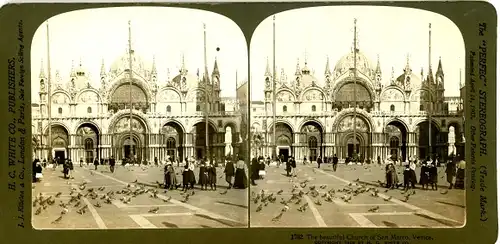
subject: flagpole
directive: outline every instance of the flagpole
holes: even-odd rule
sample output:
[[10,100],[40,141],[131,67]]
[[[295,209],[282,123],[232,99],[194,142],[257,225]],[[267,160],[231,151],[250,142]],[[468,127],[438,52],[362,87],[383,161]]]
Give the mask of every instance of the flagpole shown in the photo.
[[209,115],[208,117],[210,107],[209,100],[209,85],[207,61],[206,40],[206,25],[207,24],[203,23],[204,35],[204,64],[205,68],[204,72],[205,84],[205,101],[206,105],[205,114],[205,136],[206,156],[206,160],[210,160],[209,139]]
[[46,36],[47,42],[47,61],[48,77],[47,81],[48,85],[48,99],[47,97],[48,102],[47,106],[48,122],[48,139],[47,143],[48,147],[48,161],[51,162],[53,158],[52,151],[52,121],[51,108],[52,103],[51,84],[51,76],[50,55],[50,45],[49,24],[47,20],[46,25],[46,29],[47,29],[46,33],[47,37]]
[[276,70],[275,43],[275,15],[273,15],[273,78],[272,76],[273,82],[273,132],[273,144],[272,146],[273,150],[273,154],[274,160],[278,160],[277,155],[278,157],[277,152],[276,131],[276,77]]
[[[429,94],[429,96],[427,100],[429,102],[428,109],[428,151],[429,157],[432,157],[432,151],[431,153],[432,145],[432,138],[431,140],[432,133],[432,129],[431,131],[432,125],[431,119],[432,107],[431,94],[427,93]],[[428,49],[429,55],[428,59],[429,65],[429,72],[433,71],[432,70],[431,59],[431,23],[429,23],[429,44]],[[432,77],[433,73],[429,73],[429,77]]]
[[129,150],[129,155],[131,158],[135,155],[131,154],[133,153],[132,147],[133,149],[132,130],[133,110],[132,105],[133,107],[132,98],[132,84],[133,86],[132,79],[133,74],[132,65],[132,52],[133,52],[131,44],[131,22],[129,19],[128,24],[128,49],[129,69],[129,75],[130,73],[129,82],[129,96],[130,108],[129,117],[130,115],[129,122],[129,143],[130,145]]
[[354,116],[353,125],[353,135],[354,153],[358,154],[357,153],[356,134],[356,119],[357,99],[356,81],[357,77],[357,28],[356,24],[358,20],[354,19],[354,70],[354,87],[353,91],[354,95],[354,113],[353,118]]

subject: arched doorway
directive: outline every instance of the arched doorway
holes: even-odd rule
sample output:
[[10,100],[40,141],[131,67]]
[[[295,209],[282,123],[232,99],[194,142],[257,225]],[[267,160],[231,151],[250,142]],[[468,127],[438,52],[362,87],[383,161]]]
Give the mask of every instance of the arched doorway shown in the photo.
[[293,138],[293,131],[291,127],[287,124],[282,122],[277,122],[275,128],[276,126],[276,143],[274,143],[274,138],[272,138],[272,126],[270,131],[271,135],[271,139],[272,145],[276,144],[276,152],[277,156],[282,158],[283,160],[287,161],[290,156],[292,156],[292,145],[294,141]]
[[210,160],[215,156],[214,146],[217,142],[216,130],[213,125],[209,122],[208,131],[208,151],[207,149],[206,122],[199,122],[194,125],[192,132],[195,142],[194,152],[197,159],[202,159],[206,158]]
[[359,115],[354,116],[353,114],[342,117],[336,127],[336,141],[339,142],[337,148],[337,154],[342,158],[350,158],[357,161],[363,161],[366,159],[371,158],[371,127],[367,119]]
[[306,157],[311,161],[316,161],[317,158],[323,156],[322,143],[323,145],[322,127],[316,122],[312,121],[308,121],[302,126],[301,131],[301,140],[302,144],[305,144],[307,149],[305,150],[304,155]]
[[172,121],[165,124],[162,128],[163,141],[162,142],[165,148],[166,152],[166,156],[170,157],[173,161],[178,160],[182,161],[184,158],[183,148],[184,140],[184,132],[182,128],[178,123]]
[[147,132],[146,125],[136,116],[132,117],[132,122],[130,122],[130,117],[127,115],[117,120],[112,127],[112,140],[113,154],[111,155],[116,155],[117,159],[134,159],[138,162],[143,162],[147,157],[147,138],[146,134]]
[[437,146],[439,134],[439,127],[434,123],[429,124],[428,120],[420,122],[417,126],[416,133],[417,143],[418,147],[419,159],[424,159],[428,157],[431,157],[441,150]]
[[92,163],[94,158],[99,158],[100,154],[99,148],[100,140],[99,132],[95,125],[91,123],[84,123],[79,126],[76,133],[76,146],[78,151],[77,154],[79,158],[78,161],[82,158],[84,162],[88,163]]
[[389,122],[384,129],[385,143],[389,148],[389,154],[392,158],[402,162],[406,161],[408,157],[407,142],[408,133],[406,125],[402,122],[398,120],[394,120]]
[[[64,126],[56,124],[52,124],[51,127],[51,133],[50,140],[52,141],[51,145],[52,147],[51,152],[48,152],[48,158],[60,159],[62,163],[66,158],[70,158],[71,156],[68,150],[69,145],[69,132]],[[48,127],[46,130],[45,137],[46,137],[45,141],[49,141],[48,134]]]

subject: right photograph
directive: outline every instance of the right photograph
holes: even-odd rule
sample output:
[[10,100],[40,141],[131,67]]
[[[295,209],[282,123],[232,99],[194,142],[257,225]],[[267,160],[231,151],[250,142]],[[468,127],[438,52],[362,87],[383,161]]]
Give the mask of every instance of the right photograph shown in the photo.
[[255,30],[250,43],[250,133],[248,137],[251,151],[249,172],[250,182],[250,227],[294,227],[449,228],[462,228],[466,223],[465,156],[464,78],[465,62],[465,46],[461,32],[453,22],[444,16],[431,12],[408,8],[369,6],[336,6],[305,8],[286,11],[267,17]]

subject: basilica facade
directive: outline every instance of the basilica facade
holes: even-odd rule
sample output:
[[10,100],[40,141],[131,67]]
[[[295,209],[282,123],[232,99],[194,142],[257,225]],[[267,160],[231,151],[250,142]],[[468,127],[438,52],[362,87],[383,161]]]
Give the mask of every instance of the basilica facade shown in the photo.
[[[32,105],[32,129],[34,145],[34,156],[41,158],[48,158],[50,153],[52,157],[69,158],[76,162],[82,159],[88,162],[95,158],[106,159],[112,156],[117,159],[121,159],[134,156],[139,161],[165,160],[167,156],[182,160],[186,157],[220,159],[229,154],[236,154],[241,143],[240,130],[241,118],[236,98],[221,98],[220,73],[216,59],[210,75],[206,66],[201,73],[189,71],[185,66],[183,57],[180,70],[172,77],[158,77],[154,57],[150,66],[145,64],[144,60],[131,49],[114,61],[108,70],[103,60],[100,71],[100,82],[90,80],[87,69],[81,63],[70,70],[68,78],[62,78],[58,71],[51,80],[51,95],[47,91],[48,79],[44,68],[40,71],[39,80],[40,85],[39,102]],[[49,95],[51,103],[51,116],[49,125],[48,107]],[[51,139],[51,149],[47,146]],[[51,126],[51,134],[49,137],[49,126]]]
[[[335,153],[341,160],[356,155],[359,159],[376,161],[395,156],[404,161],[413,158],[423,158],[433,154],[444,158],[450,155],[463,155],[464,150],[463,86],[457,81],[446,81],[441,59],[435,74],[430,66],[425,76],[423,67],[419,75],[415,74],[410,66],[409,57],[402,73],[396,74],[393,68],[390,80],[382,80],[381,64],[378,59],[375,66],[360,50],[352,49],[331,67],[327,57],[324,75],[318,79],[308,66],[307,60],[301,64],[298,60],[295,72],[290,79],[283,69],[275,78],[268,62],[262,81],[265,85],[264,91],[265,99],[261,102],[252,102],[251,115],[251,153],[255,156],[275,155],[292,156],[301,161],[304,157],[314,160],[318,157],[332,157]],[[444,82],[456,83],[461,95],[454,97],[444,97]],[[273,104],[276,100],[276,121],[273,125]],[[275,98],[273,100],[273,79],[276,83]]]

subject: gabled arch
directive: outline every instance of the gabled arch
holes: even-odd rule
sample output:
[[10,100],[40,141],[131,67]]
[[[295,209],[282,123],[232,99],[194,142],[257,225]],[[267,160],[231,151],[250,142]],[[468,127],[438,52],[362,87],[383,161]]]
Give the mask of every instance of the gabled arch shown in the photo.
[[[171,100],[164,100],[163,98],[163,94],[169,91],[171,91],[175,93],[178,97],[179,98],[178,102],[180,102],[184,100],[184,99],[182,96],[182,94],[177,88],[173,87],[165,87],[161,89],[160,90],[157,94],[157,99],[156,101],[162,102],[166,102]],[[172,101],[174,101],[173,99]],[[176,99],[175,101],[177,101]]]
[[322,98],[321,100],[311,100],[314,101],[325,101],[326,97],[325,92],[320,88],[315,86],[311,86],[307,88],[300,94],[299,100],[300,99],[301,101],[305,101],[305,95],[309,92],[314,90],[319,92],[321,94]]
[[68,92],[64,90],[60,89],[57,90],[53,92],[52,93],[51,99],[52,103],[53,105],[54,103],[54,99],[57,97],[55,96],[60,94],[64,96],[68,99],[68,102],[72,102],[73,100]]
[[291,89],[284,87],[279,89],[276,91],[276,95],[278,99],[280,93],[289,93],[291,97],[291,100],[292,102],[297,100],[297,97],[296,97],[294,92]]
[[[335,84],[331,93],[332,101],[336,101],[336,98],[337,94],[344,85],[355,82],[354,81],[354,77],[348,76],[343,78],[342,78],[334,83]],[[373,86],[369,80],[358,76],[356,80],[356,84],[363,86],[368,92],[370,96],[370,99],[373,101],[376,96],[374,90]]]
[[[117,122],[124,117],[130,115],[130,110],[120,110],[112,116],[109,120],[109,125],[106,133],[111,134],[112,134],[112,130]],[[136,110],[132,111],[133,118],[135,118],[139,120],[145,127],[146,133],[150,133],[151,132],[151,128],[153,128],[150,123],[148,119],[143,118],[142,113]]]
[[74,128],[73,133],[73,134],[77,134],[78,129],[83,125],[86,124],[90,124],[96,128],[99,135],[101,135],[102,131],[102,129],[98,126],[96,122],[89,120],[81,120],[83,121],[79,121]]
[[111,85],[108,89],[106,100],[106,101],[111,102],[112,97],[117,88],[123,85],[127,85],[130,84],[130,79],[132,84],[132,85],[136,85],[138,87],[145,93],[147,101],[150,102],[152,99],[152,94],[150,90],[150,88],[147,82],[144,78],[140,77],[138,79],[135,75],[131,78],[125,76],[124,73],[120,73],[122,74],[120,75],[114,79],[115,81],[111,83]]
[[76,97],[75,102],[78,104],[81,98],[81,94],[82,95],[87,92],[91,92],[95,94],[97,96],[98,100],[97,102],[100,103],[102,102],[102,97],[98,90],[94,89],[96,88],[88,87],[90,88],[85,88],[79,91],[75,97]]
[[382,102],[389,101],[394,101],[392,100],[382,100],[384,95],[392,90],[396,90],[395,91],[400,93],[404,100],[400,101],[402,102],[405,101],[409,99],[405,94],[405,93],[402,88],[396,85],[389,85],[391,86],[384,87],[381,92],[380,99]]

